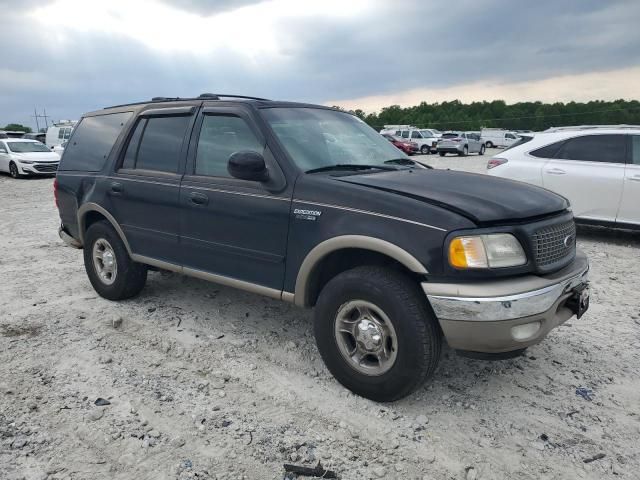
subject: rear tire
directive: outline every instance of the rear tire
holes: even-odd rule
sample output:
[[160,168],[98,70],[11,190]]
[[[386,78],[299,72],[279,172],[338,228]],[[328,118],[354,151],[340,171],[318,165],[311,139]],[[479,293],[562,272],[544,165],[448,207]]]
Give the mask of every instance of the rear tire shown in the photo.
[[483,156],[485,152],[485,146],[483,145],[481,145],[479,153],[480,156]]
[[439,152],[439,154],[442,158],[443,157],[445,156],[445,152]]
[[12,161],[9,165],[9,173],[12,178],[17,179],[21,178],[22,176],[19,172],[17,165]]
[[485,145],[486,145],[486,148],[494,148],[494,144],[490,141],[487,141]]
[[438,323],[422,292],[416,282],[400,272],[376,266],[363,266],[346,271],[331,279],[320,293],[314,313],[314,331],[319,351],[328,369],[341,384],[355,393],[375,401],[388,402],[407,396],[418,388],[436,369],[440,355],[442,339]]
[[464,146],[463,149],[464,150],[457,155],[461,156],[465,156],[465,158],[468,154],[468,146]]
[[100,296],[110,300],[122,300],[136,296],[145,286],[147,275],[147,266],[131,261],[124,244],[112,225],[106,221],[101,221],[93,224],[88,228],[85,235],[84,256],[85,269],[93,287]]

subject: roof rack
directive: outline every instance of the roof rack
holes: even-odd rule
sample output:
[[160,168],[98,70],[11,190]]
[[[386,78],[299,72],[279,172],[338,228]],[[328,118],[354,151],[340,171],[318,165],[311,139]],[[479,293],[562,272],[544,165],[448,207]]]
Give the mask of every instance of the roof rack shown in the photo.
[[269,101],[269,99],[258,97],[229,94],[201,93],[198,97],[164,97],[160,96],[154,97],[149,101],[136,102],[106,107],[105,109],[129,106],[139,105],[151,103],[157,103],[179,101],[208,100],[219,100],[223,98],[230,98],[245,99],[263,101]]
[[619,124],[617,125],[585,125],[575,126],[555,127],[551,127],[544,131],[546,132],[571,131],[587,130],[608,129],[633,129],[635,130],[640,129],[640,125]]

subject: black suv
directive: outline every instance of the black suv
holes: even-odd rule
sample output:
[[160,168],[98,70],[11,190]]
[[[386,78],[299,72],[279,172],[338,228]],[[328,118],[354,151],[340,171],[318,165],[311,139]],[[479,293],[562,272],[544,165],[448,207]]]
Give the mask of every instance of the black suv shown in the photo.
[[60,235],[69,245],[84,249],[85,269],[94,288],[102,296],[113,301],[135,296],[143,289],[149,267],[187,274],[315,309],[314,329],[319,350],[330,371],[343,385],[362,396],[387,402],[408,395],[435,371],[444,337],[451,347],[466,354],[508,356],[542,340],[549,331],[575,314],[580,316],[588,305],[587,258],[575,249],[575,226],[566,199],[538,187],[492,177],[451,171],[427,169],[411,160],[354,115],[321,106],[228,95],[205,94],[193,99],[156,98],[149,102],[117,106],[86,114],[74,130],[59,167],[55,188],[61,220]]

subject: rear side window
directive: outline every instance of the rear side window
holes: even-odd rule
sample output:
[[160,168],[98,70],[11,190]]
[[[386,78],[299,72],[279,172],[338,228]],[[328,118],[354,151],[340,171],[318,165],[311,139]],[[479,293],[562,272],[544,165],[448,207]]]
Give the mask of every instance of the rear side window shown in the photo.
[[417,131],[412,131],[411,134],[411,138],[414,139],[418,139],[422,138],[421,134]]
[[532,156],[540,158],[553,159],[556,155],[562,146],[564,145],[565,141],[560,141],[532,151],[530,153]]
[[96,172],[101,170],[125,124],[132,116],[132,111],[88,117],[84,117],[75,128],[71,139],[67,145],[58,170],[74,170]]
[[264,147],[247,124],[241,117],[216,115],[206,115],[203,120],[198,142],[195,167],[195,175],[230,177],[227,168],[229,158],[234,152],[250,150],[263,153]]
[[406,130],[401,132],[401,137],[404,138],[409,138],[409,131]]
[[632,163],[636,165],[640,165],[640,135],[636,135],[632,136]]
[[559,159],[612,163],[625,163],[626,151],[626,139],[625,135],[588,135],[568,139],[555,157]]
[[123,161],[122,168],[140,169],[173,173],[178,173],[180,155],[185,134],[190,121],[192,117],[183,115],[181,116],[164,116],[143,118],[138,122],[127,147]]

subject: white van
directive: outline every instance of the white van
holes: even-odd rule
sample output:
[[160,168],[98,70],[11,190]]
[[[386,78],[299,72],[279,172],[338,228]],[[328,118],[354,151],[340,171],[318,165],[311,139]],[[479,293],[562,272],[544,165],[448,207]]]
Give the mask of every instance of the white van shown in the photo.
[[505,148],[510,146],[520,139],[520,137],[516,132],[508,130],[496,128],[482,128],[480,135],[481,139],[487,148]]
[[64,143],[69,139],[74,128],[77,122],[75,121],[60,121],[62,122],[55,123],[47,129],[46,136],[46,144],[50,149],[54,149],[54,147],[58,147]]
[[434,129],[423,129],[408,125],[385,125],[383,129],[379,132],[382,134],[387,134],[402,138],[415,143],[418,144],[418,149],[422,154],[435,153],[437,149],[437,142],[442,133]]

